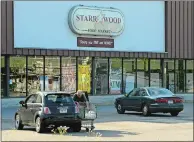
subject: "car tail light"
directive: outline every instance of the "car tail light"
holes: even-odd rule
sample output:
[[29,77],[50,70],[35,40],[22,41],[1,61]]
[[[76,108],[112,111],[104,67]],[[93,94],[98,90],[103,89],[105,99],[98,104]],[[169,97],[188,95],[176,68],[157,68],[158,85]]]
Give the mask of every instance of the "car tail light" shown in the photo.
[[158,103],[167,103],[169,101],[167,99],[159,98],[160,99],[156,99],[155,102]]
[[174,102],[177,103],[183,103],[183,100],[181,99],[175,99]]
[[48,107],[44,107],[44,114],[51,114],[50,109]]
[[75,113],[79,113],[79,105],[76,101],[75,104]]

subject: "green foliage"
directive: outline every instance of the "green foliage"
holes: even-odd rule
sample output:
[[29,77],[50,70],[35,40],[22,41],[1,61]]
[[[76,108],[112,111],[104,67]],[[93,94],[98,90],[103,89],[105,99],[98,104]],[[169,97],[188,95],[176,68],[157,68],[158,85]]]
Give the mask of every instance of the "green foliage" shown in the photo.
[[55,134],[60,133],[58,134],[63,135],[67,134],[67,131],[69,127],[63,126],[61,126],[57,128],[50,131],[53,132]]
[[16,83],[13,83],[9,85],[9,88],[12,92],[16,87],[17,86]]
[[15,68],[25,68],[26,66],[26,58],[24,57],[10,57],[10,67]]
[[10,62],[11,72],[13,72],[15,74],[19,73],[19,70],[25,70],[26,66],[26,58],[24,57],[10,57]]
[[1,67],[5,67],[5,58],[1,56]]
[[122,60],[119,58],[112,58],[111,60],[110,58],[111,64],[111,68],[118,69],[122,67]]

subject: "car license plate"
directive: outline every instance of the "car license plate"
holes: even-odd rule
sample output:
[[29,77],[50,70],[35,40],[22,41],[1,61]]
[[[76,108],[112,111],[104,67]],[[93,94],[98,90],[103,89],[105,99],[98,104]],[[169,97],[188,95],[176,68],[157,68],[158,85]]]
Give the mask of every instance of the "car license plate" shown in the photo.
[[63,107],[62,106],[59,110],[60,113],[67,113],[67,108]]
[[173,104],[173,100],[168,100],[168,104]]

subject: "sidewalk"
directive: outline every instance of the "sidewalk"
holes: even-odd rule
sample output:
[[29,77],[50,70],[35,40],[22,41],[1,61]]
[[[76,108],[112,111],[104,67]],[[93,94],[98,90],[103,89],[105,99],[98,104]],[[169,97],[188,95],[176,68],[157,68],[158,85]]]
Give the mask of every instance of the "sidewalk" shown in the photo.
[[[114,102],[116,98],[123,96],[124,95],[105,95],[103,96],[89,96],[90,102],[96,105],[114,105]],[[19,101],[24,100],[24,98],[3,98],[1,102],[2,106],[1,104],[2,108],[7,107],[15,107],[19,106]],[[193,103],[193,94],[176,94],[176,96],[182,97],[184,98],[184,102],[187,103]]]

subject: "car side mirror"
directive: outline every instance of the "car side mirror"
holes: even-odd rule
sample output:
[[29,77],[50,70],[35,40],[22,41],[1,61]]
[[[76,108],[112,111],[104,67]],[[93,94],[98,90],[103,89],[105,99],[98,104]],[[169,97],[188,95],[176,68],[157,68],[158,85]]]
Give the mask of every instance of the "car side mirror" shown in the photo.
[[126,97],[129,95],[127,94],[123,95]]
[[19,104],[23,105],[24,103],[24,101],[20,101]]
[[25,102],[24,101],[20,101],[19,104],[22,104],[20,105],[25,106]]

